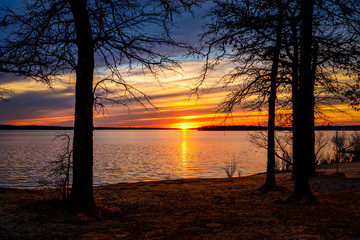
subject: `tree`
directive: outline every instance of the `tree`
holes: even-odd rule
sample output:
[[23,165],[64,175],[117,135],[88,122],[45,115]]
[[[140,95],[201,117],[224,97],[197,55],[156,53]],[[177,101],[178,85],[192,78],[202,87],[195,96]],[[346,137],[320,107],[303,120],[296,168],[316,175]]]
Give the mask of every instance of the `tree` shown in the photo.
[[[0,87],[0,101],[3,102],[3,103],[8,101],[8,97],[10,97],[13,93],[14,92],[10,89],[4,87]],[[0,73],[4,73],[3,74],[8,72],[7,69],[3,68],[3,64],[1,60],[0,61]],[[0,55],[1,57],[2,53],[0,50]],[[0,76],[1,78],[1,74]]]
[[200,87],[209,72],[223,59],[229,59],[234,65],[234,69],[220,80],[225,86],[232,85],[235,81],[239,81],[238,87],[228,95],[218,108],[218,112],[231,113],[236,105],[244,104],[249,97],[257,96],[257,101],[250,102],[250,108],[256,109],[268,104],[268,136],[267,157],[268,155],[266,181],[264,185],[261,189],[266,190],[272,190],[277,189],[275,178],[275,119],[276,91],[280,84],[278,81],[280,77],[278,72],[280,55],[282,50],[283,26],[283,10],[286,3],[280,0],[274,1],[223,1],[215,1],[216,4],[210,14],[216,20],[207,27],[208,31],[204,35],[206,51],[205,50],[206,61],[203,74],[196,88],[196,91]]
[[[73,182],[71,196],[71,202],[73,210],[81,210],[91,213],[95,212],[95,204],[93,194],[93,106],[102,96],[95,93],[96,89],[106,89],[106,83],[110,82],[122,88],[120,95],[126,91],[127,97],[119,97],[116,102],[126,104],[126,100],[138,100],[140,96],[148,98],[141,92],[132,87],[122,77],[121,68],[127,65],[130,70],[136,65],[141,65],[143,69],[157,76],[158,70],[178,68],[178,62],[171,59],[167,53],[159,48],[184,47],[184,44],[175,42],[170,36],[170,26],[174,15],[200,2],[191,0],[180,0],[166,1],[158,0],[136,1],[124,0],[120,1],[110,0],[29,0],[24,3],[23,12],[17,12],[7,9],[0,26],[10,32],[7,38],[2,42],[1,47],[2,56],[0,61],[3,68],[10,72],[50,84],[63,74],[75,72],[76,76],[74,137],[73,142]],[[106,72],[107,76],[94,83],[94,70]]]
[[301,28],[300,51],[299,76],[299,86],[295,93],[294,99],[293,118],[294,123],[293,128],[293,159],[295,179],[295,186],[292,194],[291,199],[300,200],[305,198],[311,201],[315,198],[314,197],[310,189],[309,182],[308,180],[311,175],[315,159],[314,150],[314,143],[315,139],[314,134],[314,79],[312,72],[312,48],[313,36],[312,32],[313,22],[313,12],[314,4],[312,0],[301,0]]
[[12,95],[13,93],[12,91],[6,88],[2,87],[0,87],[0,98],[1,102],[6,102],[8,101],[8,97]]
[[[359,46],[359,39],[355,33],[356,17],[343,17],[352,14],[358,8],[354,1],[334,1],[330,0],[317,2],[314,15],[314,1],[289,0],[285,1],[246,1],[224,0],[216,2],[216,6],[210,15],[215,19],[202,38],[206,39],[207,46],[205,70],[200,81],[199,86],[204,80],[206,75],[223,59],[230,59],[234,64],[233,71],[223,77],[220,82],[227,86],[233,84],[236,80],[240,80],[238,85],[220,105],[219,110],[225,112],[230,113],[236,105],[242,104],[246,98],[253,98],[257,96],[257,101],[251,101],[252,107],[259,108],[268,100],[269,108],[273,103],[273,98],[266,96],[271,96],[272,91],[270,77],[274,72],[269,64],[277,62],[273,51],[276,47],[276,29],[281,25],[282,31],[277,70],[277,89],[285,93],[290,86],[292,113],[294,170],[296,182],[292,199],[313,198],[308,182],[309,177],[315,173],[315,137],[314,130],[315,108],[315,97],[319,100],[324,99],[331,104],[334,100],[343,101],[345,84],[338,77],[345,70],[348,76],[354,74],[354,69],[358,69],[358,54],[355,46]],[[273,142],[271,121],[273,110],[269,109],[268,163],[272,163]],[[283,8],[282,22],[275,21],[278,11],[275,3]],[[267,179],[273,179],[271,171],[273,167],[268,165]],[[347,93],[353,97],[358,93],[353,91]]]
[[322,11],[326,12],[338,25],[342,25],[338,28],[343,29],[343,31],[347,37],[347,48],[342,47],[337,49],[338,51],[336,52],[337,58],[332,60],[335,66],[345,72],[345,76],[356,80],[356,84],[349,84],[347,89],[343,93],[350,102],[350,106],[357,111],[359,110],[360,100],[359,82],[360,80],[360,48],[359,44],[360,30],[360,1],[354,0],[344,1],[346,0],[332,1],[330,0],[322,4],[318,4]]
[[346,141],[347,139],[346,132],[340,132],[337,130],[334,136],[330,139],[333,144],[334,144],[336,155],[336,162],[337,166],[336,173],[338,173],[339,164],[342,153],[343,155],[346,151],[346,148],[345,148],[347,144]]
[[283,6],[281,1],[276,1],[278,12],[277,16],[276,35],[274,50],[273,49],[272,65],[270,77],[270,91],[268,103],[269,104],[268,111],[268,133],[267,164],[267,168],[266,181],[262,189],[267,190],[277,189],[275,177],[275,115],[276,100],[277,78],[279,65],[279,61],[282,44],[283,12]]
[[[359,52],[356,50],[359,46],[359,35],[352,29],[354,21],[350,16],[353,11],[357,12],[359,1],[333,1],[331,0],[318,2],[310,0],[302,0],[300,3],[300,37],[298,50],[300,54],[292,63],[297,66],[293,68],[293,150],[295,181],[295,186],[292,195],[290,199],[298,201],[315,201],[309,185],[309,177],[313,175],[315,171],[315,134],[314,130],[315,110],[315,97],[319,99],[324,98],[325,94],[334,96],[337,100],[344,101],[346,88],[353,85],[349,83],[345,84],[339,80],[339,75],[344,75],[351,79],[356,73],[356,68],[353,66],[358,66]],[[350,8],[352,10],[348,12],[343,11]]]

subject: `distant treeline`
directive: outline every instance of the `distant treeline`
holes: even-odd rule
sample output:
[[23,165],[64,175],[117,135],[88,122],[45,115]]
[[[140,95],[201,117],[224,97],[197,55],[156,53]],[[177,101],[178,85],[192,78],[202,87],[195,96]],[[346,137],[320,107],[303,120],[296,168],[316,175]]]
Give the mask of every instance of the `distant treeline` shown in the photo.
[[0,130],[71,130],[75,129],[73,127],[69,127],[53,126],[44,126],[30,125],[22,126],[4,125],[0,125]]
[[[267,130],[267,126],[253,126],[241,125],[239,126],[206,126],[198,128],[198,130],[203,131],[252,131]],[[315,130],[333,130],[331,131],[338,130],[360,130],[360,125],[356,125],[352,126],[315,126]],[[291,127],[283,127],[277,126],[275,129],[279,131],[284,130],[291,130]]]
[[98,130],[173,130],[177,128],[154,128],[138,127],[96,127],[93,129]]

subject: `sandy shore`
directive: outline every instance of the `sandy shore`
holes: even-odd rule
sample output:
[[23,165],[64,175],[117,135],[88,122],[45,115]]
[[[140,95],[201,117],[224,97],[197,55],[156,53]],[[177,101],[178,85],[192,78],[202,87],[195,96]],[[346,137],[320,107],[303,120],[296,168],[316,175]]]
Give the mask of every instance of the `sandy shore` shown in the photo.
[[[96,218],[83,215],[66,213],[62,210],[60,202],[50,200],[49,192],[37,190],[0,189],[0,239],[143,239],[360,239],[360,179],[346,179],[343,174],[334,174],[336,165],[318,167],[319,175],[311,179],[311,187],[319,203],[311,205],[302,205],[290,204],[283,201],[291,194],[293,183],[290,173],[277,174],[277,184],[289,190],[264,194],[255,190],[265,182],[265,174],[240,178],[169,180],[139,183],[127,183],[94,188],[96,201],[101,213]],[[340,164],[340,172],[360,169],[360,163]]]

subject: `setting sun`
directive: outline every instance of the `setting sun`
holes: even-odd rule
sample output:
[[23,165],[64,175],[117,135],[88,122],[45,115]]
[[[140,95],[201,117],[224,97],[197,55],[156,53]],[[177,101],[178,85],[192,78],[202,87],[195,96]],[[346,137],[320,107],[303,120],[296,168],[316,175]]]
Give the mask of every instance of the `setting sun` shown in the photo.
[[173,125],[173,128],[184,129],[191,129],[201,127],[196,123],[190,123],[186,122],[188,123],[177,123]]

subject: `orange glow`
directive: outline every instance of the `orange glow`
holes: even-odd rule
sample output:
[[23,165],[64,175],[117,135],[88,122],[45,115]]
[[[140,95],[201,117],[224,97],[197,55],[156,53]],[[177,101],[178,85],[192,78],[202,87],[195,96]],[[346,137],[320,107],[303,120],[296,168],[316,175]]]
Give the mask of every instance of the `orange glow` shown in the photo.
[[72,123],[74,119],[74,116],[63,116],[61,117],[55,117],[39,118],[25,119],[21,119],[16,121],[12,121],[6,124],[21,126],[32,125],[61,125],[65,123]]
[[[152,97],[151,106],[144,101],[145,109],[142,105],[129,104],[129,108],[125,108],[121,105],[115,105],[105,104],[105,111],[94,112],[94,127],[135,127],[191,129],[212,125],[267,125],[267,109],[251,111],[239,107],[229,116],[222,113],[216,113],[217,106],[236,84],[229,85],[227,90],[217,85],[219,79],[226,72],[230,65],[225,62],[219,66],[218,70],[209,76],[199,99],[195,96],[189,97],[190,92],[198,78],[198,74],[202,71],[203,61],[185,61],[182,65],[182,70],[178,69],[180,74],[165,70],[163,75],[158,79],[154,79],[149,75],[144,76],[142,71],[134,71],[131,75],[124,74],[124,80],[129,82]],[[1,112],[6,114],[0,114],[0,124],[21,125],[43,125],[72,126],[74,121],[73,109],[70,104],[74,91],[75,74],[60,75],[61,81],[55,81],[53,87],[55,91],[51,90],[47,85],[43,85],[36,82],[22,79],[10,81],[0,85],[14,91],[14,97],[18,94],[28,95],[34,98],[30,103],[35,106],[29,105],[27,115],[22,115],[15,111],[5,111],[16,104],[27,107],[27,99],[21,97],[12,101],[11,97],[9,103],[0,105]],[[322,115],[316,120],[316,124],[320,125],[329,123],[333,125],[360,125],[360,111],[356,112],[346,104],[334,106],[339,110],[326,106],[317,106]],[[49,109],[47,102],[47,98],[56,104],[57,108]],[[97,81],[108,73],[99,69],[100,76],[96,76]],[[42,102],[46,103],[41,111]],[[37,99],[37,94],[43,98]],[[346,80],[339,76],[339,80]],[[60,107],[64,101],[64,108]],[[211,92],[207,90],[214,87]],[[160,85],[159,82],[167,84]],[[157,107],[155,111],[152,106]],[[9,117],[4,117],[7,113]]]
[[184,129],[184,130],[188,129],[192,129],[200,127],[201,126],[197,123],[183,122],[181,123],[176,123],[172,125],[173,128]]

